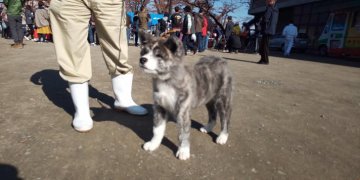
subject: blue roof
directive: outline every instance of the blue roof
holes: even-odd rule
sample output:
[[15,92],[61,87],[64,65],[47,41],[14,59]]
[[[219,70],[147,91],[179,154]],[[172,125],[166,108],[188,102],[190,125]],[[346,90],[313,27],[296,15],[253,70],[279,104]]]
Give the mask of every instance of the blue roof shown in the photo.
[[[149,26],[153,26],[158,24],[158,20],[163,18],[164,16],[164,14],[149,13],[151,18],[151,20],[149,22]],[[130,17],[131,21],[132,22],[133,22],[134,12],[129,12],[126,14]]]

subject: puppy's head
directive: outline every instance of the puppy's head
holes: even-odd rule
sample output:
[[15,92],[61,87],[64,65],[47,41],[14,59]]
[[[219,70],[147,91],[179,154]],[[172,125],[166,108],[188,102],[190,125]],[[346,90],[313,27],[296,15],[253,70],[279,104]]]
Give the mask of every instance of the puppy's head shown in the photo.
[[166,39],[158,39],[147,33],[143,32],[139,32],[139,36],[142,44],[141,55],[139,63],[140,67],[147,73],[152,74],[156,76],[161,76],[169,74],[172,68],[182,63],[182,59],[184,52],[183,46],[181,42],[178,38],[174,37],[170,37]]

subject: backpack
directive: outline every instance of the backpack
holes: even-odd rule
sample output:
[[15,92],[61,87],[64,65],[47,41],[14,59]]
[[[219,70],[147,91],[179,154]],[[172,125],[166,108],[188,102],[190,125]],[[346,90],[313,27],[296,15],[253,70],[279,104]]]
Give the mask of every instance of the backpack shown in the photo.
[[174,27],[178,28],[182,26],[182,20],[183,22],[181,14],[177,13],[173,14],[173,15],[171,19],[172,23],[172,27]]
[[159,24],[159,29],[161,32],[165,32],[167,28],[167,22],[166,24],[165,20],[161,19],[158,20]]

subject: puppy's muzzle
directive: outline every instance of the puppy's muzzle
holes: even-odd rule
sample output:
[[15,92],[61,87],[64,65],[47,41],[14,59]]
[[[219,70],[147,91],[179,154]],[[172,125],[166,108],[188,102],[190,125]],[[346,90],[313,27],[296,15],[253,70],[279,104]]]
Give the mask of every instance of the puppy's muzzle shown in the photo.
[[147,58],[141,57],[140,60],[140,64],[144,65],[148,60]]

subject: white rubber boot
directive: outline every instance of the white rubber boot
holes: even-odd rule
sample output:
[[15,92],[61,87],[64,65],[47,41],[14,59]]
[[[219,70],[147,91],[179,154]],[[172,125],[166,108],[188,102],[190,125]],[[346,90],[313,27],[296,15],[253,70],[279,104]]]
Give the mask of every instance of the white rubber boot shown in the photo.
[[76,110],[72,124],[75,130],[81,132],[86,132],[92,129],[93,125],[93,121],[90,115],[89,104],[89,91],[88,82],[84,82],[86,83],[69,83],[70,90],[73,103],[75,107],[75,112]]
[[115,101],[114,105],[115,109],[122,110],[124,110],[131,114],[136,115],[145,115],[149,112],[146,109],[138,105],[133,101],[131,93],[132,89],[133,73],[129,73],[124,75],[119,75],[112,78],[112,83],[113,89],[115,96]]

